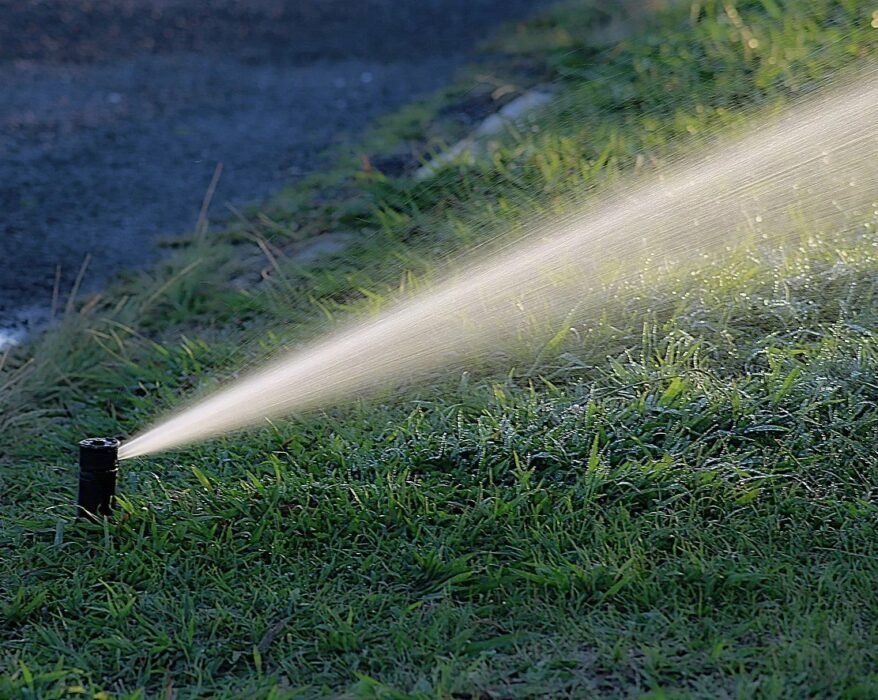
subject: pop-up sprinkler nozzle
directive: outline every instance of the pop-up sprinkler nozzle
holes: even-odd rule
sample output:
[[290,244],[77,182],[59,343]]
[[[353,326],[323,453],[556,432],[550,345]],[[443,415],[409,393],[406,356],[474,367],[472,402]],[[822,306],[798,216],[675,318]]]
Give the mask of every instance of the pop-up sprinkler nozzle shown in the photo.
[[78,515],[93,520],[101,516],[106,516],[111,513],[115,496],[118,467],[118,450],[121,442],[114,438],[89,438],[79,442],[79,482]]

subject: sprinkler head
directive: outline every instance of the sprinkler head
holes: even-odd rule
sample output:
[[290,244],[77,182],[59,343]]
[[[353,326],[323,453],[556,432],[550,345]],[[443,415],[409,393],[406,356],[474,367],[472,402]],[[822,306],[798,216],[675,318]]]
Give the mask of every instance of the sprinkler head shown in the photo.
[[114,438],[99,437],[82,440],[79,444],[79,481],[78,516],[93,520],[111,513],[115,496],[118,467],[118,450],[121,442]]

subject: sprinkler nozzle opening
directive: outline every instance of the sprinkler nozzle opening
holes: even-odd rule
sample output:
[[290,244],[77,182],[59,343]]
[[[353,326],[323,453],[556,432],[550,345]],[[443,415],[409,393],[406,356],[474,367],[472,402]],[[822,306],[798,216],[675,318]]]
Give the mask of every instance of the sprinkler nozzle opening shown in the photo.
[[79,444],[79,479],[78,516],[92,520],[111,514],[115,497],[118,468],[118,453],[120,441],[114,438],[102,437],[83,439]]

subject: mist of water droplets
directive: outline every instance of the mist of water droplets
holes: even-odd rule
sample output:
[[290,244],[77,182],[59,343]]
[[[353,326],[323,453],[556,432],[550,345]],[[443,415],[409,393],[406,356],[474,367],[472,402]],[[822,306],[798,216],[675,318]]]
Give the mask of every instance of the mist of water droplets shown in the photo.
[[403,380],[409,380],[514,341],[535,317],[552,322],[564,319],[574,307],[579,314],[595,310],[601,299],[602,272],[611,266],[618,274],[633,273],[643,264],[665,265],[719,252],[743,234],[766,238],[769,243],[779,245],[806,225],[812,230],[835,231],[870,217],[878,197],[878,79],[860,78],[853,87],[825,94],[757,128],[735,142],[668,169],[664,174],[617,189],[580,213],[540,225],[519,245],[467,268],[429,290],[402,301],[377,318],[355,324],[287,354],[154,425],[122,446],[121,459],[167,450],[293,412],[317,408]]

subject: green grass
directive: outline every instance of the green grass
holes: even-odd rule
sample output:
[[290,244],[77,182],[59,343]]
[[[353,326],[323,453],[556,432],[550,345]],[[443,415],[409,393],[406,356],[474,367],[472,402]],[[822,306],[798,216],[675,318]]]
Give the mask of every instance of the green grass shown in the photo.
[[[874,7],[851,1],[761,2],[685,4],[661,11],[617,45],[599,45],[601,13],[577,3],[497,38],[491,72],[498,84],[559,83],[557,106],[534,125],[496,140],[489,161],[456,164],[425,183],[358,169],[359,157],[341,155],[331,173],[298,185],[205,243],[189,239],[164,266],[122,281],[30,347],[4,358],[0,386],[0,697],[321,697],[397,698],[614,697],[878,697],[878,344],[878,219],[850,232],[809,232],[782,254],[748,247],[693,270],[655,272],[620,282],[602,317],[577,319],[549,352],[486,362],[409,388],[124,465],[118,514],[97,526],[73,521],[75,442],[85,435],[134,432],[175,405],[288,344],[308,339],[352,315],[378,312],[402,292],[425,286],[467,251],[509,240],[534,213],[561,212],[648,162],[661,163],[782,107],[875,50]],[[362,142],[376,164],[383,152],[425,154],[461,132],[442,106],[487,90],[477,81],[389,119]],[[305,270],[288,259],[303,239],[326,231],[357,232],[350,251]],[[256,260],[256,239],[271,253]]]

